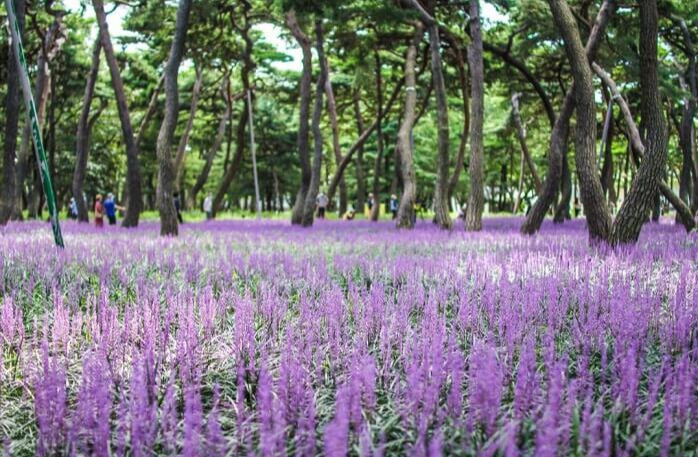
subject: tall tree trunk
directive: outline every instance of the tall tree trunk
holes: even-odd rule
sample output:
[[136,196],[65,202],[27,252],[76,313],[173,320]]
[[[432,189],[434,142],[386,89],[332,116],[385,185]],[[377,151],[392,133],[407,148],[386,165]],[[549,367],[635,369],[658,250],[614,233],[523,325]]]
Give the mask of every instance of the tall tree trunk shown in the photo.
[[[336,164],[338,166],[342,160],[342,153],[340,143],[340,137],[336,104],[330,74],[329,62],[326,55],[321,63],[325,67],[325,71],[327,75],[327,79],[325,85],[325,90],[327,98],[327,108],[330,119],[331,129],[332,129],[333,147]],[[345,180],[342,178],[339,183],[339,214],[342,215],[347,211],[348,198]],[[334,203],[330,202],[331,206]]]
[[[679,136],[679,146],[682,152],[683,160],[680,179],[680,186],[679,197],[686,202],[692,207],[696,207],[696,202],[695,200],[696,192],[694,179],[696,174],[695,151],[695,145],[696,141],[695,134],[694,117],[690,92],[684,99],[681,121],[678,126]],[[677,223],[679,219],[679,215],[677,213]],[[685,82],[683,88],[687,89]]]
[[247,91],[251,90],[250,76],[254,70],[254,64],[252,58],[253,48],[254,44],[250,36],[251,23],[249,17],[251,6],[248,2],[243,2],[244,14],[244,25],[237,28],[241,35],[245,43],[241,73],[241,77],[243,86],[243,111],[240,116],[235,134],[236,148],[235,154],[231,164],[225,171],[223,178],[213,200],[213,213],[214,217],[222,208],[223,202],[228,190],[239,170],[245,149],[246,140],[245,129],[249,121],[249,115],[250,109],[248,105]]
[[414,154],[412,140],[412,135],[415,117],[416,98],[416,78],[415,69],[418,47],[424,33],[423,25],[419,21],[415,26],[414,37],[408,46],[405,62],[405,71],[406,93],[403,119],[398,134],[397,147],[400,151],[401,159],[401,168],[403,184],[403,191],[398,208],[397,223],[398,228],[413,228],[415,219],[414,208],[417,193],[416,180],[416,174],[414,166]]
[[161,236],[178,236],[178,222],[177,213],[174,203],[174,195],[176,175],[175,163],[173,163],[171,148],[179,112],[178,73],[180,65],[184,52],[192,0],[179,0],[174,35],[164,72],[165,110],[163,121],[157,138],[156,151],[159,167],[157,193],[157,204],[161,222],[160,232]]
[[126,213],[122,225],[126,227],[134,227],[138,225],[140,213],[142,209],[141,170],[138,157],[139,153],[138,146],[135,140],[122,78],[112,44],[103,3],[103,0],[92,0],[93,5],[97,19],[102,46],[110,72],[119,115],[122,133],[126,149],[127,163],[127,172],[126,181],[128,197],[126,205]]
[[298,225],[302,223],[304,206],[311,179],[309,144],[309,121],[312,75],[312,65],[311,42],[301,29],[294,10],[290,10],[285,16],[286,24],[300,47],[303,55],[303,65],[300,84],[300,98],[299,123],[297,143],[301,172],[301,182],[292,211],[292,223]]
[[[434,87],[437,109],[437,126],[438,130],[437,145],[437,169],[434,196],[434,221],[443,229],[450,229],[452,225],[449,209],[449,158],[450,148],[447,95],[443,73],[443,65],[440,52],[439,26],[434,17],[422,8],[418,0],[410,0],[410,4],[417,10],[423,23],[427,26],[429,35],[432,73],[432,80]],[[479,35],[479,45],[480,60],[482,60],[482,36]],[[471,13],[480,9],[476,4],[475,10],[471,9]]]
[[470,134],[471,148],[471,157],[469,165],[470,185],[470,193],[465,218],[465,228],[469,231],[479,231],[482,227],[482,215],[484,208],[484,153],[483,136],[484,114],[484,75],[483,52],[479,0],[470,0],[470,27],[471,43],[468,50],[471,75],[471,130]]
[[184,172],[184,161],[194,121],[203,82],[203,72],[200,66],[195,66],[196,77],[191,96],[191,100],[189,113],[186,125],[179,142],[175,158],[174,167],[176,179],[175,180],[175,188],[178,192],[182,190],[182,180]]
[[640,0],[640,66],[641,116],[647,129],[644,157],[630,190],[621,207],[613,227],[611,241],[613,245],[633,243],[637,242],[642,226],[647,218],[652,200],[658,194],[660,181],[662,180],[668,154],[667,146],[668,136],[665,120],[662,111],[659,91],[658,62],[657,46],[658,42],[658,13],[656,0]]
[[519,103],[520,98],[520,94],[516,93],[512,97],[511,101],[512,105],[512,110],[513,120],[517,131],[517,135],[524,158],[532,177],[536,193],[540,194],[542,190],[542,184],[534,162],[528,147],[526,138],[527,138],[526,130],[521,118]]
[[[646,148],[644,144],[639,130],[627,103],[620,93],[615,83],[608,74],[595,63],[593,63],[592,67],[596,73],[609,88],[618,103],[627,126],[626,136],[629,144],[629,156],[635,168],[639,168],[640,161],[645,152]],[[659,185],[659,190],[661,193],[675,209],[680,216],[681,222],[688,233],[695,228],[695,221],[691,210],[671,189],[660,176]],[[629,196],[629,192],[626,192],[627,184],[627,170],[626,172],[626,182],[624,185],[624,196],[626,201]],[[637,173],[633,178],[633,184],[637,177]]]
[[577,174],[580,182],[581,199],[586,213],[589,233],[592,242],[607,240],[610,232],[611,220],[603,193],[596,166],[596,113],[592,73],[586,53],[581,41],[575,18],[565,0],[548,0],[557,27],[562,35],[565,45],[566,52],[572,68],[577,118],[575,146],[575,154]]
[[455,192],[461,173],[464,167],[464,161],[470,126],[470,106],[468,90],[468,80],[463,57],[460,48],[455,48],[454,53],[456,57],[459,78],[459,82],[463,101],[463,122],[462,131],[460,137],[459,147],[455,163],[453,172],[449,181],[448,192],[449,203]]
[[[566,93],[559,115],[556,119],[551,134],[548,155],[548,171],[543,186],[543,191],[534,205],[521,228],[523,234],[532,234],[538,231],[550,207],[554,202],[559,190],[560,180],[563,175],[563,161],[566,151],[568,140],[570,120],[575,109],[575,83]],[[587,59],[593,61],[604,35],[604,31],[615,8],[615,0],[604,0],[587,41],[585,50]]]
[[99,70],[100,55],[102,47],[100,39],[98,36],[94,43],[90,70],[85,88],[82,108],[77,129],[76,162],[73,177],[72,187],[73,197],[77,205],[79,222],[88,222],[88,208],[84,196],[83,187],[86,174],[86,170],[89,152],[90,122],[90,112]]
[[318,59],[321,63],[320,67],[320,73],[316,85],[315,102],[312,121],[312,128],[314,143],[314,155],[312,165],[310,185],[306,197],[304,204],[302,223],[303,227],[309,227],[313,225],[316,202],[320,184],[323,149],[323,139],[320,124],[323,107],[323,98],[327,77],[327,67],[322,64],[325,58],[324,49],[324,39],[322,19],[316,19],[315,23],[316,41],[316,48]]
[[[0,197],[0,225],[4,225],[12,218],[15,205],[21,192],[21,184],[16,184],[15,177],[15,163],[17,144],[17,138],[19,130],[20,101],[19,94],[20,89],[19,82],[19,69],[12,48],[13,44],[9,43],[8,62],[8,74],[4,134],[3,169],[2,193]],[[25,11],[25,0],[14,0],[14,4],[21,37],[23,38]]]
[[447,95],[443,72],[443,66],[440,51],[440,40],[437,25],[434,21],[429,27],[429,31],[431,54],[432,76],[437,107],[438,140],[437,145],[437,172],[434,201],[435,221],[441,229],[450,229],[452,225],[449,209],[449,194],[448,190],[449,178],[450,149]]
[[375,222],[379,220],[381,203],[380,194],[380,189],[381,163],[383,156],[383,115],[382,110],[383,98],[382,75],[382,64],[378,50],[376,50],[374,55],[376,79],[376,95],[377,117],[377,124],[376,128],[377,136],[377,150],[373,170],[373,184],[372,188],[373,200],[373,205],[370,216],[371,221]]
[[[37,64],[38,71],[34,91],[39,127],[43,126],[46,115],[47,100],[50,94],[51,80],[50,65],[59,52],[65,40],[66,32],[62,16],[55,16],[53,22],[44,36]],[[12,219],[22,219],[22,202],[21,197],[32,157],[31,123],[27,121],[24,126],[22,134],[22,141],[16,163],[15,176],[16,191],[15,196],[15,206],[13,210]],[[38,203],[30,204],[28,200],[28,207],[30,216],[35,215]],[[41,185],[38,185],[38,192],[41,192]],[[30,183],[29,188],[36,188]],[[34,191],[29,194],[30,198]]]
[[[356,198],[356,211],[363,214],[366,200],[366,184],[363,160],[364,146],[362,145],[357,149],[356,166],[356,179],[357,183]],[[360,89],[356,89],[354,96],[354,109],[359,136],[365,129],[365,125],[361,111],[360,100]],[[336,165],[340,166],[341,162]]]
[[230,93],[229,75],[226,75],[222,84],[221,91],[226,101],[226,108],[220,117],[216,135],[213,144],[206,154],[204,166],[201,171],[194,185],[189,193],[189,207],[196,207],[198,194],[206,183],[215,158],[224,140],[227,126],[231,117],[232,109],[232,97]]

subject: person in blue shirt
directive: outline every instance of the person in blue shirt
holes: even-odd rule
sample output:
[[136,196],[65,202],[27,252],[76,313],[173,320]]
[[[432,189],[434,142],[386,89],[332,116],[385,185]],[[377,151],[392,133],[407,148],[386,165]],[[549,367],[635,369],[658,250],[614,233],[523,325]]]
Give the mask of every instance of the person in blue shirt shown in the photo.
[[109,225],[115,225],[117,220],[116,215],[117,210],[121,210],[125,209],[116,204],[113,193],[109,193],[107,197],[103,202],[104,210],[109,222]]

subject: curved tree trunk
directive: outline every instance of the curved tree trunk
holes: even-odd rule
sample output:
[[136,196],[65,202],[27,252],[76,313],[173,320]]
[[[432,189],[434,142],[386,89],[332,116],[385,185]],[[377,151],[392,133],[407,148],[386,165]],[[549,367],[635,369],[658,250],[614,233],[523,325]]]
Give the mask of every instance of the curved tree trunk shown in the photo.
[[126,206],[126,213],[122,225],[126,227],[134,227],[138,225],[140,214],[142,207],[141,171],[138,157],[139,153],[138,146],[135,140],[123,83],[120,71],[115,55],[108,28],[105,10],[102,0],[92,0],[93,5],[97,19],[101,43],[110,72],[118,110],[127,156],[127,186],[128,200]]
[[654,197],[658,195],[659,187],[665,168],[668,152],[667,148],[668,134],[661,106],[658,71],[658,13],[656,0],[641,0],[640,5],[640,64],[641,116],[647,129],[645,152],[643,160],[629,192],[624,200],[614,224],[611,239],[612,245],[635,243],[646,220]]
[[183,56],[187,32],[192,0],[180,0],[178,8],[174,35],[164,73],[165,77],[164,86],[166,100],[164,117],[157,140],[156,151],[159,165],[157,195],[157,204],[159,212],[161,225],[160,236],[178,236],[178,224],[177,213],[174,203],[174,193],[176,174],[171,148],[178,117],[179,107],[178,80],[179,67]]
[[471,43],[468,50],[471,75],[471,130],[470,134],[471,148],[471,157],[469,165],[470,185],[470,192],[465,217],[465,229],[469,231],[479,231],[482,227],[482,215],[484,208],[484,153],[483,136],[484,114],[484,73],[483,52],[479,0],[470,0],[470,25]]
[[[615,83],[605,71],[595,63],[591,64],[595,72],[609,88],[615,99],[617,100],[627,126],[627,130],[626,134],[629,144],[629,161],[626,163],[632,163],[635,168],[639,168],[641,159],[644,154],[646,149],[632,114],[626,101],[621,95]],[[660,179],[659,184],[659,190],[664,197],[670,202],[680,216],[680,220],[688,233],[695,228],[695,221],[691,210],[671,189],[664,181]],[[629,195],[625,191],[626,185],[624,185],[624,195]]]
[[325,58],[324,47],[324,39],[322,19],[315,20],[316,42],[316,48],[318,59],[321,63],[320,67],[320,73],[316,84],[315,101],[312,123],[312,128],[314,143],[314,155],[312,165],[310,186],[309,187],[304,204],[302,223],[303,227],[309,227],[313,225],[316,202],[320,184],[323,149],[323,139],[320,124],[323,108],[323,99],[324,91],[327,79],[327,66],[322,64]]
[[[331,81],[329,63],[326,55],[321,63],[325,68],[327,79],[325,85],[325,90],[327,98],[327,107],[332,131],[333,145],[333,149],[337,167],[342,162],[342,156],[337,112],[335,99]],[[339,183],[339,214],[342,215],[347,211],[348,199],[346,183],[343,177]],[[332,201],[329,205],[333,205]]]
[[175,190],[181,191],[181,184],[184,172],[184,161],[194,121],[203,82],[203,72],[200,66],[195,66],[196,77],[192,92],[189,114],[185,128],[178,144],[174,165],[176,179],[175,180]]
[[424,32],[422,24],[416,23],[414,37],[407,50],[405,61],[405,69],[406,93],[403,119],[398,134],[397,147],[400,151],[401,159],[401,170],[403,182],[403,191],[398,208],[397,223],[398,228],[413,228],[415,219],[414,208],[417,190],[416,185],[416,175],[414,167],[414,153],[412,145],[412,134],[415,118],[416,96],[416,80],[415,69],[418,46],[422,39]]
[[[6,101],[4,136],[2,193],[0,197],[0,225],[6,224],[12,217],[14,208],[21,191],[21,185],[16,184],[15,177],[16,169],[15,164],[17,144],[17,138],[19,131],[20,101],[19,68],[11,47],[8,53],[8,75]],[[13,0],[21,39],[23,39],[25,16],[25,0]]]
[[329,200],[333,200],[339,181],[354,155],[365,143],[372,134],[378,127],[379,121],[383,120],[391,110],[401,91],[404,84],[404,78],[397,83],[393,92],[389,100],[384,108],[378,110],[377,116],[373,123],[368,128],[361,132],[359,137],[348,151],[343,157],[329,184],[327,195]]
[[[573,83],[566,94],[559,114],[555,121],[551,134],[548,155],[548,171],[543,186],[543,191],[534,205],[521,228],[521,232],[525,234],[532,234],[537,232],[542,224],[546,214],[555,201],[560,185],[560,180],[563,175],[563,162],[568,140],[570,120],[575,109],[575,84]],[[604,34],[605,29],[615,8],[615,0],[604,0],[586,44],[585,52],[588,60],[593,61]]]
[[301,48],[303,56],[303,66],[300,84],[300,95],[299,126],[297,140],[297,144],[301,170],[301,182],[292,211],[292,224],[301,224],[303,219],[303,210],[311,179],[311,173],[309,154],[309,121],[312,75],[312,58],[310,41],[298,24],[295,11],[292,10],[286,13],[285,21],[288,27]]
[[83,104],[77,128],[76,161],[73,178],[72,187],[73,197],[77,205],[79,222],[88,222],[88,208],[84,196],[83,188],[89,152],[89,139],[91,130],[90,117],[89,116],[98,76],[101,49],[102,48],[99,36],[95,41],[93,49],[90,71],[88,76],[83,99]]
[[596,166],[596,121],[594,93],[592,74],[587,55],[581,41],[575,18],[565,0],[548,0],[557,27],[562,34],[567,55],[571,65],[574,78],[574,89],[577,118],[575,146],[575,154],[577,173],[580,183],[581,199],[585,209],[589,234],[592,242],[607,240],[610,232],[611,220],[603,193]]

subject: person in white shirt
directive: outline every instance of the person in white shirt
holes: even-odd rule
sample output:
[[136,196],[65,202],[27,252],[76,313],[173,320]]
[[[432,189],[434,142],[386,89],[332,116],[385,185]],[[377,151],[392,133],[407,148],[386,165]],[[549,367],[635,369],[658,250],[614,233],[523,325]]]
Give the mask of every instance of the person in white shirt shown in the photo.
[[317,197],[318,218],[323,219],[325,218],[325,214],[329,201],[327,196],[322,192],[320,192]]
[[203,209],[206,214],[206,216],[207,220],[211,220],[213,218],[212,207],[213,203],[211,194],[209,193],[206,197],[203,204]]

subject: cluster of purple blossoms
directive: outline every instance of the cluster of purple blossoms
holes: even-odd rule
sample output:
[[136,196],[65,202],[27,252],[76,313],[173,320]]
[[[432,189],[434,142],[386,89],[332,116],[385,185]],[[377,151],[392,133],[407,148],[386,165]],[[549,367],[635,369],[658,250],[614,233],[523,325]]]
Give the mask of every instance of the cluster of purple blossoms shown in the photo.
[[220,456],[229,455],[304,456],[577,455],[581,456],[688,455],[698,448],[698,238],[668,224],[647,225],[638,246],[615,251],[602,247],[590,248],[581,220],[559,227],[547,226],[535,237],[520,236],[518,218],[488,219],[481,233],[443,232],[425,222],[409,233],[381,223],[319,221],[312,229],[293,228],[284,222],[215,222],[185,225],[178,239],[161,239],[154,224],[131,230],[65,224],[66,250],[55,250],[48,229],[41,223],[11,224],[0,230],[0,436],[5,454],[16,456],[148,456],[155,455]]

